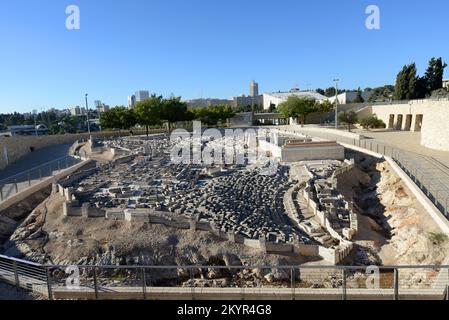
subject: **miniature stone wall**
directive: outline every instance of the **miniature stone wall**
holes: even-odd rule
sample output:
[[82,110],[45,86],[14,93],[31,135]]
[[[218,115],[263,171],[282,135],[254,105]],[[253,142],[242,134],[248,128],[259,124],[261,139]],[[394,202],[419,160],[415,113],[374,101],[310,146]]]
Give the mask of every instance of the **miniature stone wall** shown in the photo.
[[92,175],[98,171],[98,168],[96,167],[94,162],[90,162],[90,167],[84,167],[83,170],[76,172],[70,175],[63,181],[62,182],[62,186],[69,186],[87,177]]
[[[347,209],[350,210],[350,228],[346,230],[343,228],[343,236],[333,229],[331,224],[328,218],[328,214],[319,210],[319,205],[312,199],[309,187],[303,189],[303,196],[312,212],[316,215],[322,227],[324,227],[332,237],[340,241],[340,245],[336,248],[326,248],[318,245],[318,255],[327,261],[333,261],[333,263],[337,264],[350,254],[353,247],[353,243],[343,238],[344,236],[350,239],[358,232],[358,224],[357,215],[353,212],[349,204],[346,205]],[[338,181],[338,176],[351,170],[355,167],[354,163],[352,160],[345,166],[336,170],[333,174],[333,180]],[[310,171],[309,176],[314,176]]]

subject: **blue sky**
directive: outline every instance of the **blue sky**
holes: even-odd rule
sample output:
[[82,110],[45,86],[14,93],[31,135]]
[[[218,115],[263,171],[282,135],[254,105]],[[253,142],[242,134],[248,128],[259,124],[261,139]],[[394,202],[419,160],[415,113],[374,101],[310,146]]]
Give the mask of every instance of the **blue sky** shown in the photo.
[[[263,92],[289,89],[296,85],[302,89],[331,86],[334,78],[339,77],[343,88],[372,87],[394,82],[396,74],[404,64],[416,61],[420,75],[424,72],[429,59],[435,55],[449,61],[449,44],[447,33],[447,17],[449,2],[445,0],[408,1],[404,0],[325,0],[317,1],[295,0],[260,1],[254,0],[72,0],[0,0],[0,112],[26,111],[82,105],[87,91],[91,105],[96,98],[110,105],[126,104],[126,96],[140,88],[166,95],[173,93],[185,98],[208,97],[227,97],[247,93],[250,80],[255,78]],[[371,4],[378,5],[381,11],[381,30],[369,30],[365,28],[365,8]],[[69,31],[65,27],[66,7],[72,4],[78,5],[81,12],[81,29]]]

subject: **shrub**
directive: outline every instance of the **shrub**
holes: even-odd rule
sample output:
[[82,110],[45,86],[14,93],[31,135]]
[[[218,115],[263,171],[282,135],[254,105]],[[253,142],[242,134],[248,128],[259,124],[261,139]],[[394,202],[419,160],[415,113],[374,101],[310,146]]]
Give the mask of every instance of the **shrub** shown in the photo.
[[440,245],[447,241],[448,240],[448,236],[445,234],[444,233],[430,232],[429,235],[429,239],[436,245]]
[[369,129],[386,128],[386,124],[380,119],[378,119],[376,115],[373,115],[362,119],[360,119],[359,124],[365,129]]

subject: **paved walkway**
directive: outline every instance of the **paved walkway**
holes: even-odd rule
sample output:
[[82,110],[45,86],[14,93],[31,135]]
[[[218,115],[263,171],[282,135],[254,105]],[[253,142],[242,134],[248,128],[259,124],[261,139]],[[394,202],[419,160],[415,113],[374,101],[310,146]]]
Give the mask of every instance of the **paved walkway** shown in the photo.
[[427,148],[421,145],[421,132],[385,131],[375,132],[363,130],[354,130],[354,133],[358,133],[376,140],[383,143],[388,144],[395,146],[400,149],[411,152],[417,153],[425,156],[432,157],[443,163],[447,166],[449,166],[449,152],[445,151],[440,151]]
[[49,162],[63,157],[67,155],[71,144],[61,144],[37,150],[31,153],[11,164],[3,170],[0,170],[0,180],[2,180],[15,175],[21,173]]
[[20,192],[37,183],[43,179],[52,175],[59,171],[75,164],[80,161],[67,155],[71,144],[62,144],[38,150],[29,154],[15,162],[3,170],[0,171],[0,203],[15,194]]

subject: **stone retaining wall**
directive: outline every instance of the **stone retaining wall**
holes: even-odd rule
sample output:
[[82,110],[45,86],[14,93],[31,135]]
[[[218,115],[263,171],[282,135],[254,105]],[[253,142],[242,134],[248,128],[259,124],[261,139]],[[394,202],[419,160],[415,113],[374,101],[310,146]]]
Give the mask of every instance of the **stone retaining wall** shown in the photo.
[[[0,171],[8,165],[27,155],[32,152],[31,149],[36,150],[55,145],[73,143],[77,141],[86,140],[91,136],[95,138],[100,138],[128,136],[128,132],[112,131],[114,132],[95,132],[89,135],[88,133],[40,136],[26,136],[4,137],[0,137]],[[164,132],[164,130],[157,130],[150,133],[155,133]]]
[[[327,261],[330,261],[337,264],[349,255],[353,247],[353,243],[343,238],[338,232],[333,229],[326,213],[319,210],[319,205],[310,196],[310,194],[307,189],[303,189],[303,196],[309,207],[318,219],[321,226],[334,238],[340,241],[340,245],[336,248],[326,248],[322,246],[318,246],[318,255]],[[346,236],[349,238],[356,234],[358,230],[357,214],[351,213],[351,229],[346,232]],[[352,161],[347,166],[338,169],[333,173],[333,178],[338,180],[338,176],[353,169],[355,165]],[[308,172],[309,176],[312,176],[312,173]]]

